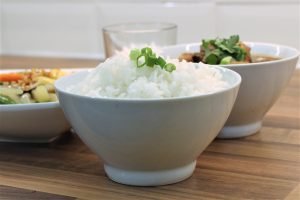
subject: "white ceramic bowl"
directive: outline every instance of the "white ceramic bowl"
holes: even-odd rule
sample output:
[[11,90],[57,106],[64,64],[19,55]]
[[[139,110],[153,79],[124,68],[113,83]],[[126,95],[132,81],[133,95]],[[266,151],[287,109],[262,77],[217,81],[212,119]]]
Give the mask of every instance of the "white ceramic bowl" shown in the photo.
[[74,75],[64,77],[59,80],[55,84],[60,103],[66,115],[76,132],[80,137],[104,162],[104,168],[108,176],[113,180],[120,183],[132,185],[146,186],[161,185],[173,183],[186,179],[192,174],[196,164],[196,160],[199,155],[217,135],[220,130],[223,126],[234,104],[241,80],[239,74],[227,69],[217,68],[224,75],[224,79],[230,84],[229,88],[215,93],[191,97],[164,99],[139,100],[104,98],[93,98],[72,94],[66,91],[66,88],[86,78],[87,72],[80,72]]
[[[236,102],[232,111],[224,127],[218,136],[220,138],[234,138],[246,136],[253,134],[260,130],[262,126],[262,119],[275,102],[293,74],[300,53],[295,49],[290,47],[274,44],[251,42],[246,42],[251,48],[251,52],[257,54],[263,54],[281,57],[283,59],[273,61],[257,63],[243,64],[225,65],[227,69],[232,69],[240,74],[242,78],[242,82]],[[172,46],[164,48],[163,54],[172,58],[178,58],[181,53],[186,52],[199,52],[200,47],[200,43],[195,43],[191,44],[185,44]]]
[[46,103],[19,104],[0,105],[0,141],[19,142],[51,142],[62,134],[70,129],[70,125],[65,118],[63,113],[58,102],[50,102]]

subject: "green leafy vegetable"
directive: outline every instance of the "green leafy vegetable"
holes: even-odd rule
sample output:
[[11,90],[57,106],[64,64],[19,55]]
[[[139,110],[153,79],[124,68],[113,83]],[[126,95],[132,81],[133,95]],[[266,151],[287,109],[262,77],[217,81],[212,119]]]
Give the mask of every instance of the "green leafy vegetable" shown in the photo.
[[247,55],[247,50],[246,52],[245,47],[242,46],[238,35],[232,35],[227,39],[223,38],[209,39],[202,40],[201,51],[205,53],[205,55],[203,61],[208,64],[230,64],[231,60],[239,61],[243,61],[245,60]]
[[12,99],[9,97],[4,95],[0,95],[0,104],[16,104],[16,102]]
[[205,59],[207,63],[212,64],[217,64],[218,62],[218,55],[214,54],[215,53],[212,53],[208,54],[207,57],[206,55],[204,59]]
[[161,56],[157,57],[155,53],[153,52],[151,48],[147,47],[146,47],[142,49],[132,49],[129,55],[130,59],[135,62],[136,66],[139,68],[145,66],[145,65],[149,67],[154,67],[154,65],[158,65],[163,69],[169,72],[176,70],[176,66],[175,65],[171,63],[167,63]]

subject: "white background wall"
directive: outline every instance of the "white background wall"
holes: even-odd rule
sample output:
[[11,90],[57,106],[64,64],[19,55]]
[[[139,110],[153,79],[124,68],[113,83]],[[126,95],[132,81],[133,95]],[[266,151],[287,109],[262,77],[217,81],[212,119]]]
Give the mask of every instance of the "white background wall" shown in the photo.
[[232,34],[239,34],[242,40],[271,42],[293,46],[300,49],[300,0],[201,0],[153,0],[149,1],[143,0],[0,0],[0,39],[0,54],[66,57],[103,58],[103,48],[101,27],[109,24],[138,21],[164,21],[178,23],[178,42],[196,42],[205,37],[228,36]]

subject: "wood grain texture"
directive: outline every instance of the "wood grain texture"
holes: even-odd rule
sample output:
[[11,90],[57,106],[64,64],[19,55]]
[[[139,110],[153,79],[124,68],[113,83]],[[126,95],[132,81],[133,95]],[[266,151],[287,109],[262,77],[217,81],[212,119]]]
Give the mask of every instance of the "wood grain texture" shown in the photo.
[[[126,186],[110,181],[104,173],[102,161],[85,146],[75,134],[67,133],[60,139],[50,144],[26,144],[0,143],[0,199],[11,199],[15,200],[32,199],[80,199],[84,200],[115,199],[219,199],[278,199],[295,200],[300,199],[300,70],[297,70],[292,79],[280,98],[268,113],[264,120],[263,127],[257,134],[242,139],[228,140],[216,140],[199,156],[196,169],[192,177],[187,180],[177,184],[158,187],[134,187]],[[1,57],[0,68],[17,68],[30,66],[34,63],[40,64],[36,66],[53,67],[55,62],[58,66],[79,67],[94,67],[98,61],[82,61],[59,59],[36,59],[13,57]]]
[[47,200],[51,199],[60,200],[73,200],[77,198],[68,197],[59,195],[57,195],[46,193],[38,192],[36,191],[23,189],[5,186],[1,186],[0,184],[0,196],[1,200],[24,199],[22,200]]

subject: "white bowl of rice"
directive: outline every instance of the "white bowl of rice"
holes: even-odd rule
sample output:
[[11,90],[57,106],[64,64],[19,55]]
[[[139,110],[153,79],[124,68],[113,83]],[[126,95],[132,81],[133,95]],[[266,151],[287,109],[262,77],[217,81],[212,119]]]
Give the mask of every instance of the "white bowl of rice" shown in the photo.
[[78,135],[103,161],[105,171],[110,179],[123,184],[143,186],[152,186],[169,184],[181,181],[191,176],[196,166],[196,159],[218,134],[229,115],[236,98],[241,80],[238,74],[228,69],[184,62],[176,60],[167,60],[176,65],[176,70],[169,72],[157,66],[137,68],[127,56],[119,55],[106,60],[95,69],[64,77],[57,81],[55,85],[59,100],[64,112]]

